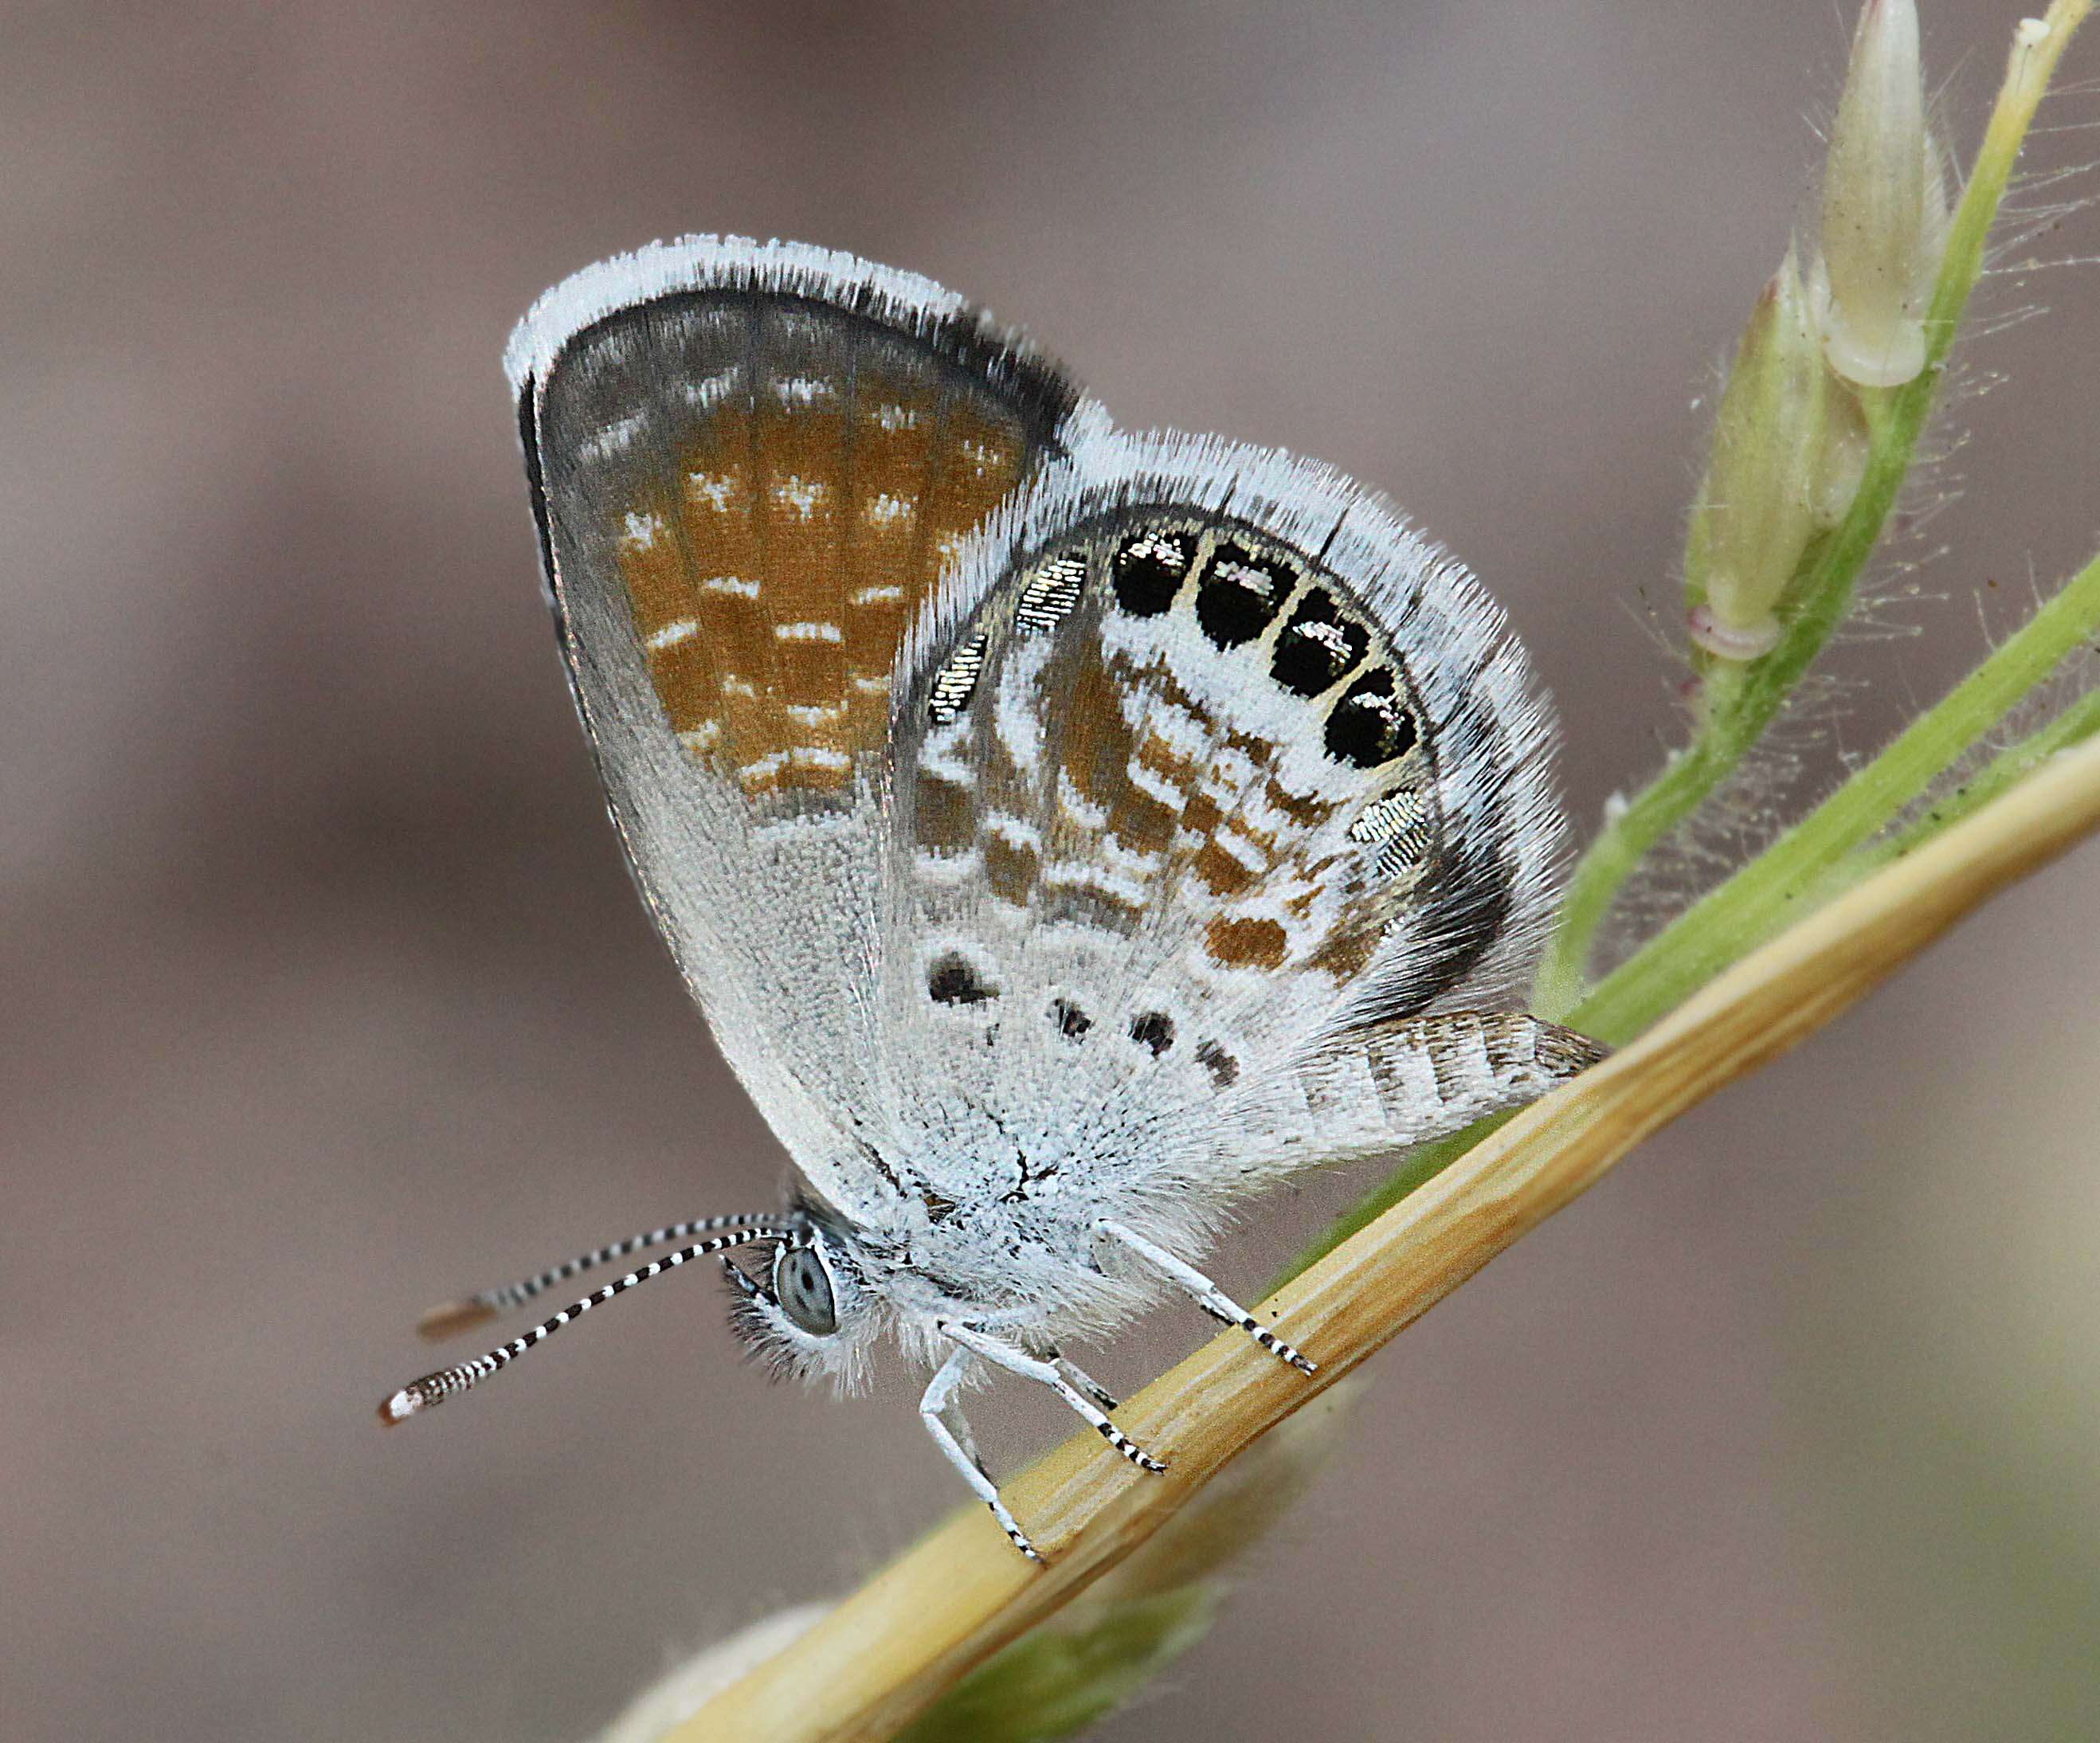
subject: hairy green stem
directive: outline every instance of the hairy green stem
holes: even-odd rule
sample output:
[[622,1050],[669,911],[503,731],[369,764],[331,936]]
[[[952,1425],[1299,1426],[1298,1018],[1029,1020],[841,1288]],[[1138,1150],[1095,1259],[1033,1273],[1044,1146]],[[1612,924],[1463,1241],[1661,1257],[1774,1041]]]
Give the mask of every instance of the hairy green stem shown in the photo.
[[1858,876],[1911,852],[1934,836],[1985,807],[2050,757],[2072,748],[2100,730],[2100,690],[2081,695],[2048,724],[2003,750],[1950,792],[1935,801],[1928,810],[1908,826],[1865,847],[1855,860]]
[[[1773,651],[1743,666],[1704,660],[1705,695],[1693,739],[1643,791],[1612,812],[1576,868],[1538,975],[1533,1008],[1543,1016],[1564,1019],[1581,999],[1596,938],[1627,880],[1651,852],[1710,799],[1771,724],[1841,620],[1901,492],[1936,399],[1947,358],[1983,267],[1988,236],[2032,116],[2033,105],[2016,72],[2007,82],[1952,223],[1927,320],[1927,365],[1919,376],[1899,388],[1862,393],[1870,441],[1867,470],[1848,513],[1834,532],[1811,547],[1788,593],[1798,603]],[[2083,17],[2083,7],[2065,21],[2064,35]]]
[[1582,1019],[1612,1035],[1621,1035],[1674,1005],[1863,868],[1843,864],[1849,855],[1887,826],[2001,722],[2010,711],[2052,675],[2071,651],[2100,632],[2100,558],[2096,558],[1935,706],[1917,718],[1879,755],[1772,845],[1652,938],[1582,1005]]
[[[1617,1045],[1630,1039],[1752,948],[1872,867],[1907,850],[2000,795],[2049,755],[2100,730],[2100,691],[2081,696],[2049,725],[2000,755],[1930,815],[1863,854],[1859,851],[2058,669],[2067,655],[2100,633],[2100,557],[2093,558],[1981,665],[1809,816],[1621,965],[1564,1017],[1577,1028]],[[1278,1277],[1279,1286],[1442,1171],[1510,1117],[1502,1114],[1425,1147],[1341,1216]]]

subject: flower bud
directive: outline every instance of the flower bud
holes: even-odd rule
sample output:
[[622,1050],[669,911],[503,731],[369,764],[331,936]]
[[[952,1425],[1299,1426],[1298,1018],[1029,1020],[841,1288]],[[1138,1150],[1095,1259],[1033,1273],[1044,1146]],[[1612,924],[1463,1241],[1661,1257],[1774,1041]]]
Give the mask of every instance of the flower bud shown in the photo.
[[1916,377],[1927,361],[1925,319],[1946,244],[1948,208],[1940,153],[1926,124],[1916,0],[1866,0],[1855,37],[1848,72],[1833,124],[1823,189],[1821,256],[1812,274],[1818,319],[1832,368],[1864,386],[1895,387]]
[[1740,343],[1718,413],[1708,470],[1693,511],[1688,563],[1692,638],[1709,653],[1724,660],[1745,661],[1767,652],[1780,636],[1776,610],[1816,527],[1822,490],[1826,396],[1831,388],[1795,253],[1792,249],[1761,295]]

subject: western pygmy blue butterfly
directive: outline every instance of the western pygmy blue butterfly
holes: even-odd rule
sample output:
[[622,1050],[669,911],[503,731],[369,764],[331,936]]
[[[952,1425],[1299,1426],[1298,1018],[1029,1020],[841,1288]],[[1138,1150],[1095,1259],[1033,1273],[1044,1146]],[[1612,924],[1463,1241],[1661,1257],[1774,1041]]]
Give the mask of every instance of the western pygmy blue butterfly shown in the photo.
[[776,1368],[854,1383],[885,1332],[935,1370],[920,1407],[929,1432],[1025,1555],[1037,1555],[983,1467],[956,1401],[972,1376],[1002,1368],[1048,1386],[1133,1463],[1158,1467],[1110,1420],[1115,1403],[1059,1350],[1176,1291],[1307,1373],[1314,1366],[1196,1269],[1214,1228],[1246,1197],[1308,1167],[1394,1152],[1537,1096],[1599,1056],[1591,1042],[1533,1017],[1484,1009],[1515,982],[1551,911],[1562,826],[1550,786],[1552,724],[1521,651],[1470,575],[1374,496],[1317,464],[1207,438],[1126,433],[1026,342],[926,280],[801,245],[697,237],[600,263],[548,292],[515,331],[507,355],[561,653],[638,885],[725,1054],[795,1160],[805,1185],[787,1210],[659,1229],[431,1315],[433,1332],[477,1322],[593,1265],[694,1236],[503,1348],[396,1392],[381,1413],[395,1422],[483,1379],[589,1307],[690,1259],[723,1252],[739,1332]]

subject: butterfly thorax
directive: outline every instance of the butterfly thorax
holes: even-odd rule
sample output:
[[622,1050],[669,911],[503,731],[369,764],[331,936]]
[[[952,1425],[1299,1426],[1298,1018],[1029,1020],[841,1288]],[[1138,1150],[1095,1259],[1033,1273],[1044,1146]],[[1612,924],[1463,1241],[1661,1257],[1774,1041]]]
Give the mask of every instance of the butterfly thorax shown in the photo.
[[[1149,1225],[1156,1221],[1131,1194],[1102,1190],[1101,1167],[1062,1137],[1016,1132],[986,1110],[951,1110],[944,1131],[919,1134],[925,1141],[887,1156],[871,1148],[867,1161],[880,1185],[848,1213],[840,1233],[854,1244],[868,1285],[906,1325],[946,1318],[1020,1330],[1099,1330],[1121,1322],[1150,1297],[1102,1268],[1096,1226],[1104,1216],[1132,1214]],[[977,1141],[964,1146],[960,1127]]]

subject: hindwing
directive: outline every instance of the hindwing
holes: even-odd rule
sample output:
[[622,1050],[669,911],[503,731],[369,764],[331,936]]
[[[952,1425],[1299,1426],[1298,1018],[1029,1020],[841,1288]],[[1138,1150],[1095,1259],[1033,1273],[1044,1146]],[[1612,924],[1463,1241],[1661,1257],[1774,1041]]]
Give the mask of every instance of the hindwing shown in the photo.
[[886,968],[896,1119],[954,1151],[957,1169],[1002,1136],[1038,1170],[1061,1154],[1167,1175],[1256,1104],[1273,1128],[1277,1083],[1351,1031],[1431,1011],[1462,985],[1471,1001],[1500,991],[1533,941],[1549,901],[1560,823],[1546,782],[1546,713],[1500,614],[1457,563],[1401,523],[1383,504],[1318,466],[1211,441],[1096,435],[1002,512],[975,544],[919,639],[895,721],[896,792],[885,898],[892,947]]

